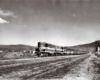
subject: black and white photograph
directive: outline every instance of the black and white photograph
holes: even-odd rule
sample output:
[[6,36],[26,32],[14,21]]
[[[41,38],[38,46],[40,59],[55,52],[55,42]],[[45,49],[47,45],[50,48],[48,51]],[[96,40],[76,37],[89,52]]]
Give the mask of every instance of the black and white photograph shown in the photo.
[[100,0],[0,0],[0,80],[100,80]]

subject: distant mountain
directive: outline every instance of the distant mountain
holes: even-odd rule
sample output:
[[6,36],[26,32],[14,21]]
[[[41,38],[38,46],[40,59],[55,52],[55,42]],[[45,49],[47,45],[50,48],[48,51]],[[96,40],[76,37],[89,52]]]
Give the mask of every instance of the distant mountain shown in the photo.
[[100,47],[100,41],[99,40],[97,41],[85,44],[78,45],[69,47],[69,48],[78,50],[85,51],[94,51],[96,46],[99,45]]

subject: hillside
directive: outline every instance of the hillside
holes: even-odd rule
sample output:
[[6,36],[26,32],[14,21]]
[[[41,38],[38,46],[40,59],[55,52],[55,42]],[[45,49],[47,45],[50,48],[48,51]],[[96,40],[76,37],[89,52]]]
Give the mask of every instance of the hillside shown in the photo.
[[25,58],[32,57],[35,55],[33,53],[36,47],[32,46],[19,44],[20,45],[0,45],[0,56],[1,60],[3,58]]
[[74,49],[80,50],[83,51],[94,51],[96,46],[96,45],[100,45],[100,41],[97,41],[93,42],[85,44],[78,45],[69,47],[69,48]]
[[33,50],[35,47],[34,46],[24,45],[20,44],[18,45],[0,45],[0,50],[29,50],[29,49]]

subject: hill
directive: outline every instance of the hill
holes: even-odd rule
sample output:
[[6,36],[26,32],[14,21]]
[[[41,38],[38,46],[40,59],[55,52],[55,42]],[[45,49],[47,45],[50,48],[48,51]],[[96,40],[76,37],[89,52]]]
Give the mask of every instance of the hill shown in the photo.
[[34,52],[36,47],[34,46],[24,45],[21,44],[17,45],[0,45],[0,57],[1,59],[8,58],[24,58],[33,57],[34,56]]
[[34,50],[35,47],[34,46],[24,45],[20,44],[18,45],[0,45],[0,50],[30,50],[28,49]]
[[69,47],[69,48],[78,50],[85,51],[94,51],[96,46],[98,45],[99,46],[100,45],[100,41],[99,40],[97,41],[85,44],[78,45]]

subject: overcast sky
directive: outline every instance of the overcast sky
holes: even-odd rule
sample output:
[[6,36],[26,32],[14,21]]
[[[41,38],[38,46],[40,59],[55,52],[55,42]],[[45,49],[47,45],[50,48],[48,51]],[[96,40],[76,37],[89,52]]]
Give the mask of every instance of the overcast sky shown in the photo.
[[35,46],[36,45],[38,41],[47,42],[58,45],[65,46],[70,46],[87,43],[97,40],[100,40],[100,0],[0,0],[0,44],[24,44],[31,45]]

